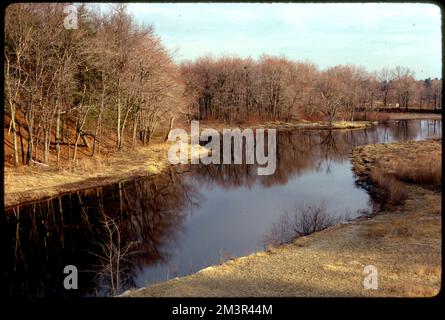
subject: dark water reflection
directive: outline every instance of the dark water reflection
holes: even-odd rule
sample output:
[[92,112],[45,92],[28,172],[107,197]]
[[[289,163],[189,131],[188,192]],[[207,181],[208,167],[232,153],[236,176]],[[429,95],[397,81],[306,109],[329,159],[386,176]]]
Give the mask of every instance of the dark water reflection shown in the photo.
[[[311,130],[282,131],[277,134],[277,170],[272,176],[258,176],[254,165],[232,165],[192,166],[172,169],[171,173],[151,178],[143,178],[104,187],[85,190],[41,202],[9,208],[3,217],[1,225],[0,288],[2,296],[107,295],[132,287],[137,287],[191,273],[230,257],[240,256],[264,249],[261,239],[285,211],[300,205],[324,202],[333,214],[354,216],[372,206],[368,194],[355,184],[349,159],[350,151],[354,146],[375,143],[409,140],[418,140],[441,135],[441,121],[418,120],[389,122],[366,130],[343,131]],[[118,246],[123,250],[128,247],[128,253],[121,261],[118,274],[106,270],[109,264],[99,257]],[[79,290],[66,291],[63,287],[63,267],[70,263],[79,269]],[[104,217],[113,218],[119,227],[120,237],[113,236],[111,241],[103,222]],[[120,288],[115,288],[116,274],[119,275]]]

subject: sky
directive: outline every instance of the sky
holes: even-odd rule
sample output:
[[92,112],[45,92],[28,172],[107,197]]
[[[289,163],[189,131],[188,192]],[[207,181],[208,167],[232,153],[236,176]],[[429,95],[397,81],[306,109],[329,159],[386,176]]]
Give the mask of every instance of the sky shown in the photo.
[[438,6],[431,4],[389,4],[359,3],[355,4],[267,3],[153,3],[149,4],[135,3],[129,4],[128,9],[137,22],[153,25],[164,44],[173,54],[175,61],[194,58],[210,53],[216,56],[225,54],[257,58],[262,54],[283,55],[293,60],[310,61],[322,68],[348,63],[363,66],[370,71],[400,65],[412,69],[418,79],[441,77],[441,12]]

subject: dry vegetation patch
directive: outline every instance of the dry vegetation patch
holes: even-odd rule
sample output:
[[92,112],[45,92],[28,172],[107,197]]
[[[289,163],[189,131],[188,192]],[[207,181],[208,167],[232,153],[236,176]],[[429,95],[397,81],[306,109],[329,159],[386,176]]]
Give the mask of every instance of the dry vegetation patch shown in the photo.
[[441,162],[434,158],[427,155],[421,155],[412,163],[403,163],[396,169],[395,176],[399,179],[406,182],[411,183],[423,185],[431,188],[435,190],[440,190],[441,186],[441,175],[442,171]]
[[378,167],[372,167],[369,175],[371,183],[374,185],[373,192],[374,196],[385,210],[393,206],[400,204],[405,199],[406,195],[403,184],[397,180],[393,174],[386,173]]
[[432,139],[423,141],[409,141],[396,143],[368,145],[355,148],[352,153],[353,170],[358,179],[359,183],[365,184],[369,182],[387,184],[391,184],[391,182],[384,182],[384,180],[391,180],[394,178],[400,181],[417,184],[437,190],[439,190],[441,185],[441,165],[442,139]]

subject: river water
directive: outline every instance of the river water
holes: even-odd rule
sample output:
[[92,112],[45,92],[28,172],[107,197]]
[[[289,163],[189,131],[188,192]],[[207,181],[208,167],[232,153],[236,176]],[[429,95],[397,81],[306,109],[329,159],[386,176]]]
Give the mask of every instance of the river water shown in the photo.
[[[7,208],[1,222],[0,291],[2,296],[94,296],[117,294],[129,288],[135,288],[189,274],[211,265],[219,264],[228,259],[264,250],[273,227],[285,213],[309,205],[323,205],[331,216],[341,219],[351,219],[372,210],[373,204],[367,192],[356,184],[350,161],[350,153],[353,147],[360,145],[441,137],[441,121],[433,120],[390,121],[364,130],[335,131],[323,130],[294,130],[277,132],[277,169],[271,176],[257,176],[255,165],[191,165],[172,168],[169,174],[136,179],[98,188],[83,190],[39,202]],[[78,271],[78,290],[66,290],[62,284],[66,276],[63,272],[65,265],[74,265]]]

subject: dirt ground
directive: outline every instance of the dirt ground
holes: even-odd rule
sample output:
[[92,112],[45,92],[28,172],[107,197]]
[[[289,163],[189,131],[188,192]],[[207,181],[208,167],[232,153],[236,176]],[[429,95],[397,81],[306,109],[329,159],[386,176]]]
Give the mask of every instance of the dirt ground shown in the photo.
[[[229,261],[222,265],[209,267],[195,274],[139,289],[125,292],[122,296],[169,297],[197,296],[202,297],[252,297],[256,296],[307,297],[358,297],[362,296],[397,297],[430,297],[439,293],[441,282],[441,194],[417,185],[404,184],[407,197],[403,204],[390,211],[332,227],[320,232],[298,239],[294,243]],[[441,141],[422,141],[385,145],[370,145],[355,149],[353,155],[357,173],[365,174],[375,163],[376,159],[384,159],[388,169],[398,161],[405,160],[408,155],[423,152],[441,157]],[[364,289],[363,282],[366,276],[363,269],[369,265],[374,266],[377,270],[378,290]]]

